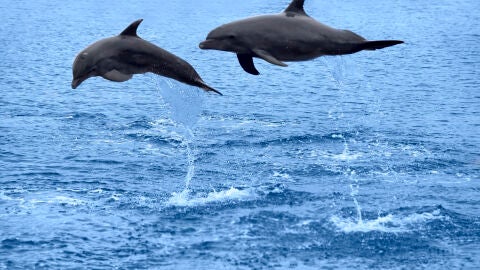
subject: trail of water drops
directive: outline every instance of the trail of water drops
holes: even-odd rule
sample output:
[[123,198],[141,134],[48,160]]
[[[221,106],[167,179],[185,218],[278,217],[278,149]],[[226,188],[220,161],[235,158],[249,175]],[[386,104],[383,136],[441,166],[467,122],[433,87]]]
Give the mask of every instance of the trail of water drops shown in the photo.
[[195,136],[193,130],[194,126],[198,122],[205,100],[203,91],[195,87],[184,85],[170,79],[154,76],[152,80],[159,92],[162,100],[169,113],[168,117],[174,121],[182,137],[181,147],[185,147],[187,158],[187,173],[185,177],[185,192],[189,192],[190,184],[195,174]]

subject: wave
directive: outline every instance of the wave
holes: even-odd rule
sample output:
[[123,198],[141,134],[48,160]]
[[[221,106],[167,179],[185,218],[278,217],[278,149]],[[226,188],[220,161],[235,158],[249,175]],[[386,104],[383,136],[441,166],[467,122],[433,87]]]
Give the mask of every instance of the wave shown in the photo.
[[356,133],[347,133],[339,133],[317,134],[311,134],[293,135],[281,138],[264,140],[255,140],[251,139],[251,136],[247,138],[241,138],[226,140],[220,143],[215,142],[215,143],[208,145],[201,146],[207,148],[216,147],[251,147],[258,146],[256,147],[279,146],[294,145],[303,144],[301,145],[310,144],[320,144],[336,142],[343,142],[353,137]]
[[69,114],[70,115],[64,117],[64,119],[69,119],[78,120],[76,119],[85,120],[104,120],[108,118],[106,114],[100,113],[81,112],[76,112]]
[[286,125],[286,122],[277,120],[270,117],[266,115],[261,115],[255,114],[253,117],[224,114],[218,115],[206,113],[202,115],[201,120],[211,122],[216,122],[216,125],[220,126],[225,129],[231,131],[237,129],[253,128],[255,127],[278,128]]

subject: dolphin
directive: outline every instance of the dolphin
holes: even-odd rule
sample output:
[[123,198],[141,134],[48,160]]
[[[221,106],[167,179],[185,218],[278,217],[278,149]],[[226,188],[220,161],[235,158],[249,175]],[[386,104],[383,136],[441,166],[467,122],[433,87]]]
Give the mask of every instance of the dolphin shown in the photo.
[[399,40],[387,40],[369,41],[359,35],[347,30],[339,30],[323,24],[308,16],[303,7],[305,0],[293,0],[287,8],[280,14],[262,15],[231,22],[220,26],[209,33],[205,41],[199,44],[200,49],[211,49],[236,53],[241,67],[247,72],[254,75],[260,74],[253,64],[253,57],[260,58],[272,64],[284,67],[288,65],[283,61],[304,61],[327,55],[337,55],[352,54],[364,50],[375,50],[403,43]]
[[141,74],[149,72],[177,80],[183,83],[201,88],[207,91],[212,91],[221,95],[221,93],[206,84],[195,70],[189,63],[177,56],[141,38],[137,34],[137,28],[144,19],[139,19],[131,24],[117,36],[103,39],[96,42],[89,46],[78,54],[73,64],[73,79],[71,85],[73,89],[77,88],[82,82],[91,77],[100,76],[108,80],[118,82],[123,82],[132,78],[134,74]]

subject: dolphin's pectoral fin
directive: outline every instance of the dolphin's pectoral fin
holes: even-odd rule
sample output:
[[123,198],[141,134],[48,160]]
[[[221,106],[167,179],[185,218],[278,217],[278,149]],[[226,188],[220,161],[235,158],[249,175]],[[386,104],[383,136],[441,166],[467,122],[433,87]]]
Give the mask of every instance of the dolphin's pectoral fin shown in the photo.
[[125,74],[120,72],[120,71],[114,69],[102,75],[102,77],[108,80],[116,82],[124,82],[132,78],[134,76],[131,74]]
[[254,65],[253,58],[251,55],[247,54],[237,54],[237,57],[240,64],[244,71],[253,75],[258,75],[260,74]]
[[280,66],[285,67],[288,65],[280,61],[273,56],[268,52],[264,50],[257,49],[253,49],[253,52],[260,58],[261,58],[270,63],[273,64]]

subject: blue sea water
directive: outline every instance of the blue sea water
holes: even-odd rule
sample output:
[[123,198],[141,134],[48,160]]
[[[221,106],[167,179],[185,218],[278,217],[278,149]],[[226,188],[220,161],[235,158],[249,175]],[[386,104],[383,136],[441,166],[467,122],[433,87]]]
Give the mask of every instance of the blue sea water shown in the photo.
[[[258,14],[279,12],[287,6],[288,0],[214,1],[51,1],[0,1],[0,239],[0,269],[480,269],[480,17],[478,0],[426,1],[401,0],[335,1],[306,0],[307,13],[326,24],[356,32],[369,39],[401,39],[407,43],[382,50],[294,63],[283,69],[256,59],[261,76],[252,76],[242,71],[233,53],[199,50],[198,45],[211,29],[223,23]],[[117,34],[133,21],[143,17],[138,35],[188,60],[208,83],[225,94],[220,96],[153,75],[138,75],[126,83],[114,83],[98,78],[88,79],[76,90],[70,89],[72,61],[78,52],[96,40]]]

